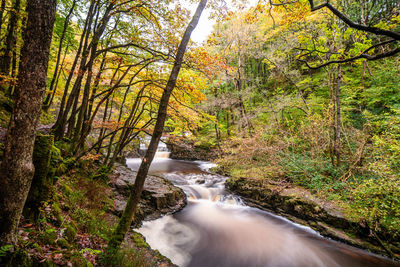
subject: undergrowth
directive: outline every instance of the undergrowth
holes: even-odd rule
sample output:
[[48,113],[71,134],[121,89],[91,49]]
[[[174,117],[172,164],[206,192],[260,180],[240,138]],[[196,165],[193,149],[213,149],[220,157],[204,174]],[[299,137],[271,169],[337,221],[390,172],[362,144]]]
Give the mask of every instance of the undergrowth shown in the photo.
[[219,171],[234,177],[243,177],[251,179],[264,179],[274,183],[300,186],[306,188],[320,198],[334,202],[338,206],[351,218],[367,223],[375,231],[389,232],[395,238],[400,236],[400,182],[398,178],[400,168],[398,163],[400,155],[399,136],[393,127],[399,127],[393,123],[391,129],[389,125],[381,125],[381,132],[375,124],[362,130],[357,129],[349,125],[344,126],[341,143],[341,161],[339,165],[333,164],[331,148],[331,135],[328,118],[316,115],[295,124],[273,125],[256,133],[252,137],[240,138],[232,138],[224,144],[224,156],[218,161]]

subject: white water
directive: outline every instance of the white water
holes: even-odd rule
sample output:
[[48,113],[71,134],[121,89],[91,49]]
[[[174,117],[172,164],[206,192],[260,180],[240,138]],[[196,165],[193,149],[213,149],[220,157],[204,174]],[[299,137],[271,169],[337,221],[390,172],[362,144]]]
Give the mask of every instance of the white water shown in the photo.
[[[179,266],[217,267],[278,266],[286,267],[292,266],[390,266],[390,262],[381,258],[342,244],[322,238],[314,231],[307,227],[297,225],[284,218],[246,206],[240,199],[226,191],[224,184],[226,178],[219,175],[208,173],[208,169],[213,164],[202,162],[194,162],[180,161],[163,158],[155,158],[149,172],[161,174],[183,189],[188,196],[188,204],[181,212],[152,221],[144,222],[142,227],[136,230],[144,235],[147,241],[153,249],[157,249]],[[128,159],[127,164],[133,169],[138,169],[141,159]]]

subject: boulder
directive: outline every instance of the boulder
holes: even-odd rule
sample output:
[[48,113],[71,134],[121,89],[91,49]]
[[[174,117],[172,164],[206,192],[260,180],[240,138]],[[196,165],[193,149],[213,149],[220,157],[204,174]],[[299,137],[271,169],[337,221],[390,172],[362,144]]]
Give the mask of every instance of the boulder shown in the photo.
[[[166,214],[172,214],[182,209],[186,204],[186,196],[181,188],[175,186],[168,180],[162,177],[153,175],[148,175],[145,182],[144,187],[135,218],[133,223],[135,227],[140,226],[143,220],[154,220]],[[121,164],[117,163],[115,166],[114,174],[112,178],[112,186],[115,196],[115,200],[114,213],[119,216],[121,215],[125,207],[130,191],[130,185],[134,184],[137,172],[136,172]]]

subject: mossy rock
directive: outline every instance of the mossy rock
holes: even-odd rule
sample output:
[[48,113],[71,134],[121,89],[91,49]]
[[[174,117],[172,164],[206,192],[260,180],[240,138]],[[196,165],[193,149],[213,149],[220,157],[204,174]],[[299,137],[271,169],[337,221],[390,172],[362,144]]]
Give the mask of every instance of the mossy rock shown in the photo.
[[60,246],[60,247],[65,249],[69,247],[70,246],[69,242],[65,239],[63,238],[61,238],[57,240],[57,245]]
[[45,244],[50,245],[56,245],[56,241],[58,237],[58,236],[57,232],[53,229],[50,228],[43,232],[38,235],[39,240]]
[[63,138],[63,140],[57,141],[55,142],[55,146],[62,152],[62,156],[66,156],[70,155],[68,153],[70,145],[70,140],[67,138]]
[[43,249],[41,247],[38,243],[34,243],[30,246],[33,248],[38,252],[41,254],[43,253]]
[[93,264],[89,262],[79,253],[75,253],[70,256],[70,261],[72,265],[72,266],[81,267],[92,267],[93,265]]
[[149,244],[146,242],[144,238],[140,233],[134,232],[134,233],[132,237],[132,238],[134,242],[136,247],[141,248],[150,248]]
[[58,201],[54,201],[52,205],[52,212],[53,216],[56,218],[58,224],[60,225],[64,222],[64,218],[63,218],[61,209],[60,205]]
[[66,229],[64,234],[67,240],[71,243],[74,241],[77,233],[76,226],[75,228],[72,224],[68,224],[67,226],[66,224]]
[[27,251],[26,251],[22,249],[18,249],[11,257],[10,261],[9,262],[6,266],[15,267],[23,267],[32,266],[32,261]]

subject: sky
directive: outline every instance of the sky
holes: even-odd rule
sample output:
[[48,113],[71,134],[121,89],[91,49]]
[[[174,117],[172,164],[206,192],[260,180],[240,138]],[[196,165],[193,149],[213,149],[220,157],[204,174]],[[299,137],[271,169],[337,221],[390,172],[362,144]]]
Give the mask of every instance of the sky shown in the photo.
[[[208,35],[212,32],[214,23],[216,21],[209,18],[211,10],[210,9],[206,9],[202,14],[198,25],[192,34],[191,39],[192,40],[196,42],[201,43],[207,39]],[[180,0],[183,6],[190,10],[192,15],[193,15],[197,7],[197,4],[193,4],[188,1],[190,0]],[[258,3],[258,0],[248,0],[248,5],[249,7],[254,6]],[[228,5],[230,1],[228,0]]]

